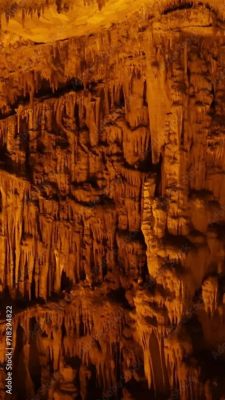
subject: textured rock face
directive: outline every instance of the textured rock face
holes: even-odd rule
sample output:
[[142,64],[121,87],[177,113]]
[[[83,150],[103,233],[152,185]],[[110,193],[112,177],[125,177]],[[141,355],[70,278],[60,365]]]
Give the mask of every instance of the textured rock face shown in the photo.
[[[223,9],[220,4],[166,3],[159,8],[152,4],[131,8],[128,18],[108,27],[104,16],[113,4],[91,4],[87,7],[95,7],[103,21],[96,32],[88,36],[80,25],[76,37],[71,30],[54,42],[47,35],[41,19],[40,30],[43,43],[34,43],[35,30],[31,32],[32,20],[28,13],[42,12],[40,18],[50,15],[57,27],[56,16],[72,18],[72,2],[59,2],[32,6],[18,3],[7,24],[3,21],[0,74],[0,243],[0,291],[3,301],[10,297],[18,309],[14,317],[14,387],[17,400],[124,399],[167,399],[198,400],[223,399],[225,395],[225,284],[225,146],[224,142],[225,46]],[[0,363],[4,362],[4,322],[1,322]],[[25,20],[16,33],[14,28],[22,10]],[[0,398],[5,399],[4,383],[0,384]],[[0,369],[1,383],[5,378],[5,370]],[[120,3],[125,11],[125,2]]]

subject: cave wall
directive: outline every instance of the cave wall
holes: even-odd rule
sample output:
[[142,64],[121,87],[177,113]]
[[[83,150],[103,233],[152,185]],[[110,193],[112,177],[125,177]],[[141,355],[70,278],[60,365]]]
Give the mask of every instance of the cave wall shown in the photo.
[[[156,398],[205,399],[222,399],[225,393],[224,380],[225,369],[224,350],[225,337],[224,322],[225,223],[224,154],[224,83],[225,43],[222,20],[208,6],[168,8],[157,18],[148,13],[136,13],[129,19],[93,35],[44,44],[22,43],[13,52],[0,49],[5,61],[1,64],[0,125],[0,211],[1,241],[0,264],[0,294],[29,307],[17,313],[14,320],[15,376],[17,400],[38,398],[52,400],[114,398],[126,399],[147,398],[155,394]],[[4,340],[1,344],[1,363],[4,356]],[[19,370],[24,378],[21,383]]]

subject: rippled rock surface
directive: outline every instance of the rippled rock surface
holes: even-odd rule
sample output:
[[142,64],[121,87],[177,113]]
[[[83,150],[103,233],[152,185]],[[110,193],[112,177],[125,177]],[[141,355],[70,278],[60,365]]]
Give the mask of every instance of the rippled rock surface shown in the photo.
[[5,336],[4,306],[14,304],[13,335],[14,356],[13,389],[15,400],[131,400],[142,399],[221,400],[225,398],[225,92],[225,9],[221,2],[156,2],[115,0],[101,1],[18,1],[1,1],[0,74],[0,267],[1,320],[0,329],[0,399],[7,399],[4,386],[6,372],[4,368]]

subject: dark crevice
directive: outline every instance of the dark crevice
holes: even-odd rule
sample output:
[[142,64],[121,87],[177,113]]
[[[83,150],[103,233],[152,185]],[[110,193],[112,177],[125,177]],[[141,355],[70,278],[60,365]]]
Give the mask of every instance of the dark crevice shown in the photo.
[[180,10],[190,9],[193,8],[193,2],[184,2],[186,3],[178,2],[180,3],[176,3],[168,7],[164,10],[162,14],[165,15],[170,14],[168,13],[174,12]]
[[73,285],[71,279],[66,275],[65,271],[63,271],[61,277],[61,291],[63,291],[64,290],[69,292],[72,288]]
[[166,15],[177,11],[200,8],[201,7],[208,10],[213,13],[214,17],[217,17],[217,22],[222,22],[217,13],[215,9],[209,4],[201,2],[196,3],[191,1],[187,1],[180,0],[175,3],[167,6],[162,13],[162,15]]
[[152,171],[156,173],[157,175],[156,187],[155,192],[155,197],[161,197],[162,193],[162,164],[163,160],[162,155],[161,153],[160,156],[159,163],[158,163],[154,165],[154,170],[152,167]]
[[[58,89],[54,91],[51,88],[50,83],[47,79],[42,79],[41,86],[35,95],[34,100],[45,100],[51,98],[58,98],[72,91],[78,92],[84,90],[84,86],[81,80],[80,80],[76,78],[69,79],[65,84],[61,84]],[[16,110],[20,105],[25,106],[29,106],[30,104],[30,98],[28,94],[24,96],[19,96],[17,97],[16,102],[11,105],[11,110],[4,114],[0,111],[0,120],[16,114]]]
[[51,88],[49,81],[45,80],[43,80],[41,87],[37,92],[35,96],[36,98],[47,97],[59,97],[71,91],[75,91],[77,92],[83,90],[84,90],[84,86],[81,80],[80,80],[76,78],[73,78],[69,80],[64,84],[59,85],[58,90],[57,88],[54,92]]
[[182,147],[184,144],[185,129],[184,126],[184,117],[182,120],[182,125],[181,132],[180,143]]
[[121,87],[120,90],[119,97],[118,101],[116,105],[117,106],[120,108],[123,108],[125,105],[125,99],[123,87]]
[[143,94],[143,106],[147,106],[146,107],[148,106],[147,97],[147,83],[145,79],[144,83]]

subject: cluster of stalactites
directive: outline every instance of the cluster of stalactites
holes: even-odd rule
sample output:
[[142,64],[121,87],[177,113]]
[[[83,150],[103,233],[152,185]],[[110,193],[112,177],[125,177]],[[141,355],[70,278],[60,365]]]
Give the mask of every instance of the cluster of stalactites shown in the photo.
[[28,349],[28,354],[23,350],[24,362],[28,362],[29,355],[35,342],[39,352],[44,352],[49,358],[49,362],[53,367],[55,371],[59,368],[61,362],[64,358],[79,357],[83,365],[95,365],[99,385],[105,390],[115,384],[117,379],[116,368],[116,362],[121,356],[121,352],[118,341],[122,334],[123,329],[127,322],[128,318],[121,307],[117,305],[111,305],[104,302],[98,305],[92,293],[81,291],[74,298],[72,303],[65,308],[62,303],[60,309],[56,309],[53,304],[51,309],[38,307],[21,313],[15,316],[14,329],[14,343],[16,348],[17,340],[21,340],[17,335],[22,332],[24,348]]
[[[12,0],[3,3],[0,7],[0,20],[4,16],[7,23],[12,19],[18,14],[21,15],[21,19],[24,26],[26,18],[30,18],[35,17],[39,18],[44,15],[46,9],[52,6],[55,7],[58,13],[64,13],[68,12],[72,5],[71,0],[39,0],[35,5],[32,1],[28,0],[22,6]],[[100,11],[105,5],[106,0],[83,0],[84,6],[96,5]]]

